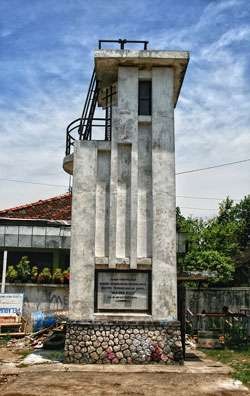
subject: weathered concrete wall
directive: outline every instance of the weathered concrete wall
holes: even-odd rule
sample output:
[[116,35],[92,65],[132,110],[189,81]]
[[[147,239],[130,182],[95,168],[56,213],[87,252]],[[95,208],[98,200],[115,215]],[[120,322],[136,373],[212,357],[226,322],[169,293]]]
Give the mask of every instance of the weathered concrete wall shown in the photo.
[[173,94],[174,72],[172,68],[153,68],[152,73],[152,162],[153,206],[153,269],[152,284],[153,288],[152,293],[152,313],[154,318],[160,320],[173,320],[177,318],[177,310],[176,306],[177,296],[176,261],[176,217],[175,184],[175,157],[174,134],[174,113]]
[[70,298],[69,307],[70,308],[69,315],[71,320],[79,320],[85,318],[89,319],[93,317],[94,298],[94,281],[95,259],[95,236],[96,214],[96,184],[97,162],[97,153],[96,146],[94,141],[75,142],[74,159],[73,196],[72,205],[71,250],[70,266],[71,270]]
[[68,285],[59,285],[47,284],[43,285],[31,284],[12,284],[6,283],[6,293],[23,293],[24,295],[23,315],[29,320],[32,312],[37,311],[65,310],[68,310],[69,302],[69,290]]
[[[199,313],[204,309],[208,312],[221,312],[224,305],[227,306],[231,311],[238,312],[241,308],[246,307],[250,308],[250,288],[246,287],[240,287],[238,288],[219,288],[197,289],[187,289],[186,294],[187,304],[187,308],[190,308],[193,313]],[[14,284],[6,283],[6,293],[24,293],[24,302],[23,311],[25,316],[29,317],[33,311],[67,310],[69,303],[69,289],[68,285],[42,284]]]
[[[175,172],[174,139],[174,69],[170,67],[155,67],[142,73],[137,66],[118,66],[118,105],[113,107],[112,130],[112,142],[87,141],[75,142],[72,221],[71,269],[70,308],[70,320],[87,320],[94,319],[94,282],[96,259],[103,259],[103,264],[115,269],[118,263],[126,263],[128,269],[137,269],[138,261],[144,258],[148,269],[152,269],[152,320],[177,320],[176,253]],[[144,79],[152,78],[152,116],[138,116],[138,82],[140,78]],[[106,149],[101,148],[101,144],[107,144]]]

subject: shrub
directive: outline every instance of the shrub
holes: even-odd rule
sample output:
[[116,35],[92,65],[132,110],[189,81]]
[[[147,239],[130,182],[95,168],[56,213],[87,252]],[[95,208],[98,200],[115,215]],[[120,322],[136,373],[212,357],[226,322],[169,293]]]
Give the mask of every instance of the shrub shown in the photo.
[[31,278],[32,282],[36,283],[37,282],[38,274],[38,268],[37,266],[33,266],[31,270]]
[[69,283],[70,273],[69,267],[67,270],[63,271],[64,283],[67,284]]
[[62,271],[61,268],[56,268],[53,273],[52,278],[53,282],[55,283],[59,283],[63,284],[64,282],[64,276]]
[[26,282],[30,280],[31,273],[30,262],[27,256],[23,256],[17,265],[16,269],[17,269],[18,280],[22,282]]
[[47,267],[46,266],[38,276],[37,279],[38,283],[50,283],[52,278],[51,272],[49,268]]
[[7,267],[7,271],[6,276],[7,281],[13,283],[17,280],[17,272],[14,266],[11,265]]

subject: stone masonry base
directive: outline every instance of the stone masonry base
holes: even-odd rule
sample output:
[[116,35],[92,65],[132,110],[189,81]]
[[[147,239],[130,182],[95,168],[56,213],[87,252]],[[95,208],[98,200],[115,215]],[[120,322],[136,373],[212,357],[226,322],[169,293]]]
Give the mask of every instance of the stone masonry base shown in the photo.
[[66,329],[65,352],[65,359],[66,363],[78,363],[87,364],[91,363],[104,364],[125,364],[129,363],[138,364],[143,364],[155,362],[167,364],[183,363],[183,358],[180,333],[179,322],[130,322],[118,321],[110,322],[69,322]]

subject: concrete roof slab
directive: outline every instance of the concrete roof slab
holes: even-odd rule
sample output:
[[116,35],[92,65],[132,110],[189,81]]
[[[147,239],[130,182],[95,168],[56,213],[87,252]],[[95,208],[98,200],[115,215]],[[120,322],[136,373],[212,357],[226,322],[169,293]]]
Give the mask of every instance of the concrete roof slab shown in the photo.
[[152,67],[173,67],[175,72],[174,91],[174,105],[176,105],[186,70],[189,59],[189,52],[185,51],[180,51],[144,50],[109,50],[105,49],[95,51],[95,67],[97,80],[99,80],[101,89],[107,87],[117,81],[118,67],[123,66],[130,66],[139,67],[139,69],[152,69]]

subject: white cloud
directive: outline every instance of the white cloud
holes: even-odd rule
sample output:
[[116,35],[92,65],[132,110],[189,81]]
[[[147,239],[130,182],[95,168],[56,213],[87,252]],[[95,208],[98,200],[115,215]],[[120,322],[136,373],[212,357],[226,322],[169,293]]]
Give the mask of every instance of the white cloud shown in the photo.
[[[240,47],[250,39],[250,26],[240,20],[246,9],[244,0],[210,1],[195,22],[190,26],[184,20],[182,29],[176,30],[173,25],[164,29],[150,29],[150,48],[191,49],[191,59],[176,111],[176,155],[177,170],[182,170],[249,158],[250,93],[248,72],[249,64],[244,52]],[[19,100],[14,100],[13,107],[0,111],[1,123],[1,143],[3,148],[0,158],[0,177],[31,180],[57,184],[67,184],[68,178],[62,169],[65,139],[65,128],[69,122],[80,115],[87,86],[85,77],[90,78],[92,63],[92,44],[103,33],[104,27],[97,24],[93,34],[88,33],[88,26],[71,24],[60,38],[63,47],[53,50],[44,49],[26,59],[7,61],[2,66],[6,70],[22,72],[22,82],[25,96]],[[249,164],[240,165],[202,173],[177,177],[177,195],[223,197],[228,194],[238,199],[249,191]],[[64,188],[55,187],[31,186],[6,182],[0,198],[0,208],[64,192]],[[118,27],[114,17],[125,8],[120,1],[118,7],[114,2],[107,9],[114,21],[105,27],[107,37],[117,37],[117,31],[128,32],[130,37],[134,34],[144,38],[147,31],[146,22],[132,26],[127,18]],[[190,200],[178,197],[177,203],[184,207],[193,207],[209,209],[216,209],[216,201]],[[213,214],[213,211],[184,209],[185,214],[191,213],[199,215]],[[137,6],[138,15],[147,15],[146,11],[141,2]],[[153,9],[147,20],[157,19],[157,11]],[[87,12],[90,24],[93,19],[94,8]],[[232,26],[233,14],[237,15],[237,26]],[[40,77],[47,73],[51,75],[46,81]],[[104,9],[100,2],[97,7]],[[18,27],[22,27],[20,21]]]

